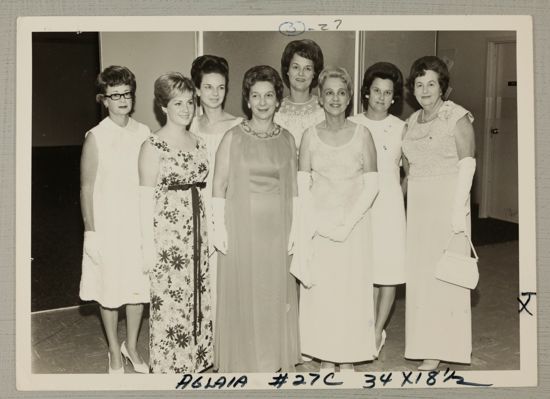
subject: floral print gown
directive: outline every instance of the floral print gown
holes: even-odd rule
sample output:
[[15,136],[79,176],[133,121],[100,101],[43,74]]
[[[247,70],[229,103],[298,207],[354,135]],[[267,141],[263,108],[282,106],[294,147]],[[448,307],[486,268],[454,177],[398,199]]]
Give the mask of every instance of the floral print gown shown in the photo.
[[160,153],[160,170],[155,190],[154,231],[155,247],[157,259],[154,267],[150,272],[150,290],[151,294],[150,317],[150,368],[153,373],[169,373],[200,372],[212,365],[213,347],[211,312],[211,298],[208,256],[207,229],[203,199],[203,190],[210,189],[204,186],[208,170],[206,147],[204,141],[197,137],[198,143],[195,149],[187,152],[171,147],[155,135],[150,135],[149,140]]

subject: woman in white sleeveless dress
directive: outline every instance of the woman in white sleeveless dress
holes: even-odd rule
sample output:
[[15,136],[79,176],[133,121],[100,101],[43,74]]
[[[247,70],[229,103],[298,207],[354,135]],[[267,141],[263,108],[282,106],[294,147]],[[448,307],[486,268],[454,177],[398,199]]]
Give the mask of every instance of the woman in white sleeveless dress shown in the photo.
[[[81,205],[85,231],[80,296],[81,300],[96,300],[100,305],[100,311],[108,342],[108,373],[123,374],[122,355],[131,360],[136,372],[147,373],[148,367],[136,350],[144,303],[149,303],[149,281],[143,270],[140,247],[141,243],[139,219],[139,179],[137,165],[140,146],[150,134],[149,128],[131,118],[135,97],[136,83],[134,74],[123,66],[110,66],[100,73],[97,80],[98,93],[97,98],[108,110],[109,116],[86,134],[81,157]],[[118,340],[118,308],[124,305],[126,310],[127,338],[121,345]]]
[[372,207],[374,274],[374,300],[376,323],[375,332],[377,357],[385,342],[386,334],[384,329],[395,298],[396,285],[405,283],[405,233],[406,229],[404,203],[400,182],[400,162],[402,155],[401,143],[405,123],[388,112],[402,98],[403,88],[403,76],[395,65],[385,62],[378,62],[369,67],[365,72],[361,89],[361,98],[365,112],[349,118],[354,122],[367,127],[371,133],[376,146],[379,181],[379,193]]
[[[233,116],[224,110],[225,100],[229,82],[229,74],[228,63],[224,58],[212,55],[205,55],[197,57],[193,62],[191,69],[191,77],[195,86],[202,111],[201,115],[196,114],[189,129],[193,133],[203,138],[206,144],[208,158],[209,170],[206,182],[207,186],[204,192],[204,200],[207,211],[208,229],[209,238],[213,236],[212,207],[211,203],[212,193],[212,185],[215,166],[216,153],[223,137],[226,132],[241,122],[242,118]],[[217,253],[210,239],[210,256],[209,261],[212,296],[212,319],[215,324],[216,317],[216,292],[217,270]]]
[[297,148],[299,148],[303,133],[310,127],[324,120],[324,112],[316,95],[312,94],[312,89],[317,88],[319,73],[323,70],[324,64],[323,54],[317,43],[308,39],[303,39],[289,42],[283,52],[281,59],[281,77],[291,93],[286,97],[284,97],[279,108],[274,117],[274,122],[285,128],[294,136]]
[[374,332],[372,263],[370,207],[378,191],[375,146],[368,130],[346,119],[346,114],[349,110],[352,96],[352,83],[349,74],[342,68],[327,68],[320,74],[320,99],[325,111],[326,120],[309,129],[303,137],[300,151],[298,184],[301,201],[310,197],[314,238],[298,243],[296,251],[304,251],[304,246],[311,245],[310,267],[311,281],[301,286],[300,299],[300,329],[302,353],[321,360],[321,369],[335,369],[334,363],[339,363],[341,371],[353,370],[353,363],[372,360],[375,352]]

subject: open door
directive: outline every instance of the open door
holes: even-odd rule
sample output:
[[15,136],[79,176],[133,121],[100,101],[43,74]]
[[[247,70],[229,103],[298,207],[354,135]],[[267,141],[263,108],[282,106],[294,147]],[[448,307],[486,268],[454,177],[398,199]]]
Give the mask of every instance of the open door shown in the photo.
[[488,217],[518,223],[518,166],[517,95],[516,58],[516,41],[489,41],[488,47],[486,106],[486,117],[484,133],[484,158],[487,163],[482,177],[483,181],[482,197],[480,209],[480,217]]

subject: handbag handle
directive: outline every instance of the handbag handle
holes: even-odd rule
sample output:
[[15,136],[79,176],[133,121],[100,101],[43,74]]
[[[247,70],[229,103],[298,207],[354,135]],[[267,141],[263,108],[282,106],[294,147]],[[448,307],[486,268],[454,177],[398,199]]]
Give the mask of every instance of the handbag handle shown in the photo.
[[[463,232],[466,237],[467,238],[470,245],[470,247],[474,255],[476,260],[479,260],[479,258],[471,240],[470,235],[465,232]],[[447,250],[453,238],[460,233],[452,233],[452,234],[447,243],[445,247],[445,250]]]

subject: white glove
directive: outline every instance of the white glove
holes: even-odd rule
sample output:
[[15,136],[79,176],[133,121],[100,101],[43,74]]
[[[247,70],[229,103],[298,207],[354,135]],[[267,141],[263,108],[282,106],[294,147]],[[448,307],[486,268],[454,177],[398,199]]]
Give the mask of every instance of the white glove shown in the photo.
[[476,166],[476,160],[472,157],[465,157],[458,162],[458,171],[457,184],[453,206],[451,224],[452,222],[452,229],[453,233],[466,232],[466,218],[470,212],[470,209],[468,205],[468,201],[471,187]]
[[288,254],[294,254],[294,246],[296,239],[296,232],[298,223],[297,218],[299,214],[299,201],[298,197],[293,197],[292,201],[293,205],[292,214],[292,219],[287,248]]
[[368,172],[363,174],[363,188],[360,194],[352,208],[346,216],[343,224],[337,226],[328,233],[327,237],[334,241],[340,242],[345,241],[357,223],[361,220],[364,215],[370,208],[379,191],[378,172]]
[[140,222],[142,251],[143,271],[146,273],[153,269],[156,262],[153,221],[154,207],[154,188],[147,186],[139,186],[140,212]]
[[214,227],[214,231],[213,244],[216,249],[222,253],[226,255],[228,248],[228,236],[225,221],[225,206],[226,200],[223,198],[212,197],[212,210]]
[[84,231],[84,244],[83,248],[85,252],[93,263],[97,265],[101,264],[101,255],[99,249],[99,245],[97,235],[95,231]]

